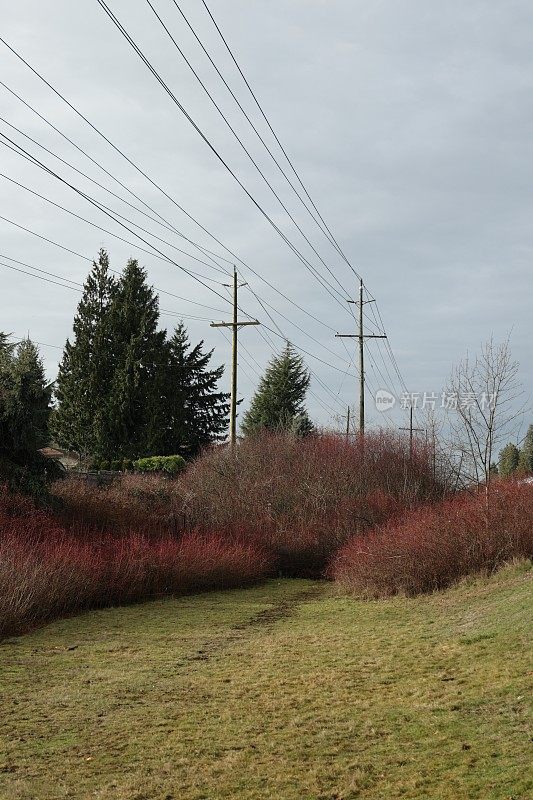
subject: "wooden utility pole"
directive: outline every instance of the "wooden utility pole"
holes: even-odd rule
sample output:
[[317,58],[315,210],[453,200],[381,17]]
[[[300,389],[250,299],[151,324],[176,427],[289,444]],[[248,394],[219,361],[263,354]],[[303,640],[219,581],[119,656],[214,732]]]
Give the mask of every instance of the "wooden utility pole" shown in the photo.
[[347,410],[347,414],[346,433],[346,439],[349,440],[350,430],[350,407],[348,404]]
[[233,281],[233,318],[231,322],[212,322],[210,327],[219,327],[232,328],[232,374],[231,389],[230,412],[230,443],[233,450],[236,444],[237,393],[238,351],[238,330],[242,327],[253,325],[260,325],[259,321],[255,320],[238,321],[238,288],[247,285],[244,283],[238,285],[236,268],[234,266]]
[[354,334],[336,334],[336,338],[357,338],[359,342],[359,430],[361,435],[364,435],[365,423],[365,382],[364,359],[364,339],[383,339],[387,338],[386,334],[364,334],[364,328],[363,311],[364,305],[375,300],[363,300],[363,280],[360,278],[359,293],[359,301],[351,300],[347,302],[359,305],[359,314],[358,333]]
[[414,447],[414,432],[426,432],[426,442],[427,440],[427,430],[424,428],[413,428],[413,407],[411,404],[410,409],[410,419],[409,428],[402,427],[398,430],[405,431],[409,431],[410,453],[410,458],[413,459]]

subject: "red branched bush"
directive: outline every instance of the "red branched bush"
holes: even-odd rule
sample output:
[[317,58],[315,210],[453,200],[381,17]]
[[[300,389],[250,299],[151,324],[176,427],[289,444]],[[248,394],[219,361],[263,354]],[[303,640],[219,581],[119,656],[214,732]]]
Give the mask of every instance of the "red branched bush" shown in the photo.
[[420,502],[442,496],[444,487],[434,476],[429,454],[421,447],[410,457],[404,438],[383,431],[366,434],[364,449],[360,440],[348,441],[343,437],[324,434],[301,439],[292,436],[267,434],[242,440],[234,454],[227,447],[216,447],[206,452],[176,479],[150,475],[125,475],[106,487],[98,487],[74,478],[59,482],[53,488],[61,507],[61,518],[68,529],[75,530],[81,525],[118,534],[133,529],[142,529],[146,536],[174,535],[193,530],[254,542],[272,552],[283,574],[300,576],[321,575],[334,552],[353,534],[378,525]]
[[444,588],[466,575],[477,572],[490,572],[511,558],[533,558],[533,486],[518,482],[501,480],[493,483],[487,500],[484,489],[473,495],[465,493],[440,502],[422,506],[406,513],[401,517],[362,535],[356,535],[343,546],[331,562],[330,575],[346,589],[364,596],[384,596],[397,593],[412,595]]
[[33,508],[29,502],[10,494],[4,488],[0,493],[0,636],[15,633],[58,616],[83,609],[128,603],[165,595],[246,585],[265,577],[272,571],[272,560],[264,548],[217,534],[188,533],[179,538],[168,535],[156,537],[130,532],[112,536],[103,534],[95,538],[93,530],[80,526],[67,532],[51,513]]
[[146,535],[155,536],[182,531],[184,527],[183,522],[181,494],[178,481],[159,475],[142,474],[125,474],[109,485],[101,487],[75,476],[56,482],[53,487],[53,494],[59,501],[59,512],[64,525],[75,528],[81,523],[90,525],[95,529],[105,530],[114,534],[136,529],[142,529]]
[[346,441],[344,437],[327,434],[300,439],[290,436],[268,434],[247,438],[240,443],[234,456],[228,448],[215,448],[196,460],[180,478],[180,509],[195,527],[212,531],[234,531],[269,548],[277,557],[279,566],[286,575],[321,575],[332,555],[351,535],[377,525],[422,501],[443,496],[443,487],[434,477],[429,453],[420,448],[410,459],[405,440],[398,436],[381,431],[366,434],[364,449],[360,440]]

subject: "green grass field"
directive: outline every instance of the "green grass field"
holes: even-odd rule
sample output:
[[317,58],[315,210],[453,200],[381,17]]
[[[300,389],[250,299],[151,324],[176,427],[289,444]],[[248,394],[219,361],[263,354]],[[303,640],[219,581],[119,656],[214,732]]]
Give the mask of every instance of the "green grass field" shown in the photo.
[[530,771],[532,732],[527,726],[533,664],[531,659],[532,571],[520,566],[507,568],[492,578],[470,581],[442,594],[420,598],[362,602],[337,595],[332,585],[287,579],[252,589],[165,600],[132,607],[97,611],[60,621],[31,634],[0,643],[0,798],[8,800],[54,800],[58,798],[95,798],[99,800],[259,800],[441,799],[446,800],[524,800],[533,796]]

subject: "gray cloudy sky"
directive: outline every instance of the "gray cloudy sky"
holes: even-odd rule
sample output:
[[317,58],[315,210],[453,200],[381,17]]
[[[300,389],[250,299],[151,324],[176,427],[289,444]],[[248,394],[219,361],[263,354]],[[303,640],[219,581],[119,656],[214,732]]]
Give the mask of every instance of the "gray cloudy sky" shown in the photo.
[[[440,391],[454,362],[492,335],[501,340],[512,329],[512,346],[527,393],[531,394],[533,210],[533,8],[527,0],[505,2],[310,0],[212,0],[211,8],[287,150],[342,247],[376,298],[401,371],[411,391]],[[304,268],[198,136],[94,0],[41,2],[1,0],[2,36],[154,180],[248,264],[330,328],[315,322],[242,268],[251,289],[300,326],[305,334],[274,314],[282,331],[295,343],[327,363],[305,356],[314,376],[309,406],[314,418],[324,424],[357,396],[354,369],[346,376],[347,353],[333,331],[349,332],[354,322]],[[187,302],[192,300],[222,309],[227,305],[177,268],[52,206],[1,177],[0,214],[91,259],[104,245],[117,271],[131,255],[144,264],[154,285],[189,300],[161,296],[162,309],[219,320],[224,315]],[[305,256],[330,279],[222,122],[144,0],[108,0],[110,6],[187,109],[248,188]],[[225,252],[108,146],[0,43],[0,79],[188,237],[226,256]],[[39,340],[49,376],[54,377],[63,344],[69,334],[78,294],[1,266],[0,328]],[[356,280],[297,201],[234,104],[170,0],[152,1],[247,145],[342,285],[354,292]],[[2,263],[27,270],[6,257],[82,282],[91,264],[0,220]],[[146,247],[66,187],[1,146],[0,171],[111,232]],[[121,196],[126,193],[0,85],[0,116]],[[193,248],[61,164],[0,121],[0,129],[78,186],[148,230],[193,254]],[[178,2],[265,136],[269,135],[199,0]],[[187,320],[192,338],[216,347],[215,362],[229,362],[229,344],[206,320]],[[368,344],[378,366],[367,361],[370,389],[391,388],[385,365],[395,375],[380,343]],[[246,329],[239,339],[263,369],[272,350],[255,329]],[[257,380],[254,361],[242,353],[239,391],[248,399]],[[218,281],[223,276],[157,241],[157,245],[178,262]],[[249,288],[240,295],[242,307],[272,327]],[[161,324],[171,328],[176,318],[163,312]],[[371,420],[378,425],[381,416],[368,404]]]

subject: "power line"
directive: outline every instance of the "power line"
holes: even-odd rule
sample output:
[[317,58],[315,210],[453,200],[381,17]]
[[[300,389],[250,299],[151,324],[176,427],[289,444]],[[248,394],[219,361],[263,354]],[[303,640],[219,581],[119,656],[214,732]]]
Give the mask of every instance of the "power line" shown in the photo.
[[[0,85],[79,152],[83,155],[122,188],[160,219],[162,224],[195,247],[219,266],[215,258],[232,264],[230,260],[204,247],[188,237],[158,212],[148,204],[124,183],[110,172],[87,152],[39,112],[6,84],[0,80]],[[39,73],[24,59],[0,37],[0,41],[6,45],[12,52],[64,102],[118,153],[181,211],[203,230],[202,226],[182,207],[101,132]],[[205,229],[206,233],[216,241],[215,237]],[[225,246],[219,242],[220,246]]]
[[201,0],[222,41],[246,86],[286,160],[299,183],[329,235],[329,239],[336,249],[355,275],[360,279],[362,279],[361,275],[355,270],[345,255],[306,188],[286,150],[277,135],[244,73],[206,2]]
[[[231,255],[233,255],[242,265],[248,269],[260,279],[268,285],[281,296],[300,310],[304,313],[320,323],[323,324],[322,321],[317,318],[305,309],[293,301],[289,298],[282,292],[251,267],[243,261],[230,250],[222,242],[203,226],[191,215],[181,206],[167,193],[157,184],[143,171],[139,168],[137,164],[134,162],[115,145],[100,131],[80,112],[60,93],[39,73],[21,56],[9,45],[5,41],[5,40],[0,37],[0,41],[6,45],[14,55],[18,58],[41,80],[57,95],[79,116],[97,133],[117,152],[119,153],[138,171],[153,185],[159,190],[175,205],[193,221],[205,232],[225,250]],[[393,364],[401,381],[404,383],[398,368],[397,363],[389,343],[388,345],[388,350]],[[164,260],[168,260],[171,263],[176,263],[171,259],[164,255]],[[145,241],[135,232],[131,231],[134,235],[141,239],[141,241]],[[145,206],[147,205],[135,195],[145,207],[151,208],[149,206]],[[46,123],[52,125],[46,119],[39,115]],[[9,91],[13,93],[5,84],[1,84]],[[123,187],[129,192],[132,193],[127,187]],[[193,243],[196,247],[196,244],[191,240],[187,240]],[[62,135],[64,136],[57,128],[56,130]],[[26,103],[20,97],[22,103]],[[205,248],[201,248],[201,245],[199,249],[203,249],[205,253]],[[70,140],[75,147],[78,147]],[[149,242],[149,246],[154,247]],[[30,108],[29,104],[25,104]],[[110,176],[115,180],[114,176]],[[294,169],[292,165],[291,163],[291,168]],[[118,222],[116,219],[113,221]],[[112,173],[106,173],[110,175]],[[301,182],[299,178],[298,175],[299,182]],[[161,215],[157,215],[160,217],[161,219]],[[179,264],[177,266],[181,268]],[[319,213],[318,210],[317,208],[317,213]],[[346,261],[346,257],[344,256],[344,257]],[[134,46],[134,43],[131,45]],[[316,206],[312,205],[316,208]],[[157,248],[153,248],[157,250]],[[221,258],[221,256],[217,256]],[[35,111],[34,109],[31,110]],[[87,157],[91,158],[90,156]],[[243,77],[244,79],[244,74]],[[39,112],[34,112],[37,113]],[[99,162],[94,162],[97,163]],[[156,213],[158,212],[153,212]],[[125,227],[127,226],[122,226]],[[110,234],[113,235],[115,234]],[[41,237],[44,238],[46,237]],[[183,237],[186,238],[188,237]],[[162,251],[157,251],[160,252]],[[229,259],[224,259],[227,260]],[[280,144],[281,147],[281,143]],[[352,268],[353,271],[353,267]]]
[[[82,149],[77,146],[70,138],[65,136],[59,129],[52,125],[50,126],[108,175],[141,203],[154,212],[157,216],[152,216],[116,193],[64,159],[1,116],[1,121],[62,163],[136,211],[167,230],[176,234],[195,247],[213,262],[212,266],[190,254],[186,254],[202,263],[227,275],[227,270],[223,269],[212,256],[231,264],[230,260],[218,254],[213,253],[186,236],[174,226],[155,211],[125,185]],[[5,85],[0,81],[2,85],[15,95],[18,99],[26,105],[44,121],[50,125],[48,121]]]
[[[160,254],[162,253],[150,242],[144,239],[135,231],[125,225],[119,220],[125,220],[135,227],[183,253],[180,249],[167,242],[123,215],[92,197],[82,190],[75,186],[52,170],[28,151],[1,132],[1,137],[14,145],[14,147],[1,140],[0,144],[44,171],[74,191],[113,220]],[[62,206],[1,172],[0,176],[51,204],[110,235],[147,253],[154,256],[154,252],[148,251],[136,244],[129,241]],[[167,255],[163,253],[163,260],[171,262],[192,277],[209,281],[220,284],[218,280],[193,271],[178,264]]]
[[[166,197],[202,230],[227,250],[224,245],[220,242],[183,207],[160,186],[104,134],[60,92],[20,54],[0,36],[0,41],[37,77],[98,135],[118,153],[135,169]],[[56,128],[11,90],[7,85],[0,81],[2,85],[22,102],[55,130],[117,182],[144,205],[152,211],[156,212],[123,184],[115,178],[100,165],[60,131]],[[171,225],[164,218],[160,217],[164,221]],[[193,244],[195,244],[192,240],[188,240]]]
[[[206,0],[201,0],[229,55],[240,75],[258,109],[297,180],[328,233],[330,242],[334,244],[338,252],[358,278],[362,279],[361,275],[356,271],[344,253],[312,198],[303,182],[285,148],[279,138],[248,80],[221,29],[209,7]],[[405,387],[405,382],[400,372],[393,352],[390,343],[387,338],[386,345],[391,361],[401,383]],[[220,75],[229,90],[241,109],[245,113],[237,99],[221,75]],[[186,17],[177,5],[176,0],[173,1],[187,23]],[[385,332],[381,315],[378,309],[383,334]],[[255,127],[246,114],[245,115],[255,131]]]
[[219,161],[233,178],[265,219],[273,228],[301,262],[342,308],[346,309],[342,302],[307,259],[302,254],[249,191],[233,169],[218,151],[175,95],[114,14],[103,0],[97,0],[98,3],[122,35],[130,45],[187,120]]
[[[162,225],[158,220],[123,198],[94,179],[40,143],[0,116],[0,120],[16,131],[20,134],[71,169],[131,208],[147,217],[152,221]],[[217,265],[212,265],[192,254],[185,251],[153,233],[138,225],[139,229],[151,234],[154,238],[166,244],[181,253],[211,269],[215,269],[227,277],[228,272]],[[21,146],[1,132],[0,135],[16,147],[22,150]],[[117,216],[121,216],[118,212],[114,212]],[[168,230],[172,230],[166,226],[162,226]]]
[[[150,0],[145,0],[183,59],[235,138],[259,174],[301,235],[342,290],[342,300],[347,293],[343,286],[307,236],[255,160],[235,130],[207,87],[198,74],[157,11]],[[239,103],[239,106],[252,126],[256,130],[246,114]],[[228,85],[229,90],[234,98],[238,102]],[[175,4],[182,15],[179,6]],[[214,64],[211,58],[210,63]]]
[[[237,262],[247,269],[266,285],[288,302],[315,322],[326,327],[330,327],[321,320],[302,306],[293,300],[225,245],[219,238],[206,228],[143,170],[101,131],[42,75],[33,67],[12,47],[0,36],[0,41],[34,74],[79,117],[123,158],[153,186],[159,191],[215,242],[232,257],[231,263]],[[0,84],[48,125],[58,133],[120,185],[148,208],[157,214],[157,212],[149,206],[87,153],[0,80]],[[229,261],[221,256],[216,257]],[[196,246],[192,240],[186,239]],[[158,214],[161,219],[166,220]]]
[[[0,216],[0,219],[11,224],[20,229],[46,242],[77,256],[82,259],[93,263],[93,259],[76,252],[55,241],[43,236],[32,230],[26,227],[22,226],[6,217]],[[225,310],[210,306],[199,302],[176,294],[155,286],[154,287],[158,293],[165,294],[174,298],[180,300],[214,311],[225,313]],[[120,275],[119,271],[111,269],[109,270],[115,274]],[[4,256],[6,259],[17,261],[9,256]]]
[[69,289],[78,293],[80,290],[74,286],[59,282],[43,276],[33,274],[14,266],[0,262],[0,266],[1,266],[32,277],[37,278],[46,282]]
[[58,278],[80,288],[83,289],[83,284],[72,280],[64,276],[58,275],[52,272],[34,266],[13,258],[4,254],[0,254],[0,258],[3,258],[34,270],[53,277]]
[[308,206],[290,179],[251,118],[248,114],[222,73],[209,52],[179,5],[175,0],[172,1],[208,59],[240,110],[265,148],[276,165],[298,198],[329,241],[333,243],[327,232],[322,226],[320,222]]
[[104,213],[115,222],[123,227],[150,247],[157,252],[155,253],[147,250],[79,215],[67,208],[53,201],[1,172],[0,176],[43,200],[86,223],[152,256],[159,257],[168,262],[173,264],[179,269],[186,273],[203,286],[208,289],[222,299],[227,300],[224,296],[209,286],[195,273],[179,264],[162,251],[141,236],[139,234],[117,219],[99,203],[81,190],[78,189],[48,168],[43,165],[45,170],[83,197],[95,207]]
[[309,339],[317,344],[329,353],[339,359],[338,353],[336,353],[310,334],[308,333],[296,323],[284,314],[276,309],[265,300],[260,298],[250,287],[251,292],[263,309],[281,336],[286,339],[288,338],[282,331],[266,307],[267,306],[305,335]]
[[[32,266],[0,254],[0,257],[7,258],[36,271],[44,273],[43,275],[32,273],[0,261],[0,266],[10,269],[34,278],[48,282],[64,288],[70,289],[77,292],[83,291],[84,286],[60,275]],[[198,321],[209,321],[210,317],[203,317],[175,311],[169,309],[159,308],[159,313],[171,316]],[[61,282],[44,277],[44,275],[47,275],[59,278]],[[70,283],[65,283],[66,280]]]
[[[17,146],[33,164],[34,161],[38,167],[39,166],[87,200],[94,206],[105,213],[112,219],[146,244],[151,247],[162,256],[164,261],[169,261],[199,282],[203,286],[213,292],[222,299],[227,300],[223,295],[205,284],[197,274],[180,265],[156,247],[152,243],[140,236],[137,232],[132,230],[126,225],[115,218],[108,208],[94,199],[81,190],[71,184],[22,148],[19,144]],[[131,242],[79,215],[67,208],[53,201],[12,178],[0,172],[0,176],[60,209],[112,236],[133,246],[138,246]],[[300,347],[301,351],[322,362],[329,365],[329,363]],[[3,142],[0,143],[17,153],[19,152]],[[332,351],[328,351],[337,357],[339,356]],[[146,252],[144,248],[138,248]],[[4,134],[0,134],[6,138]]]

